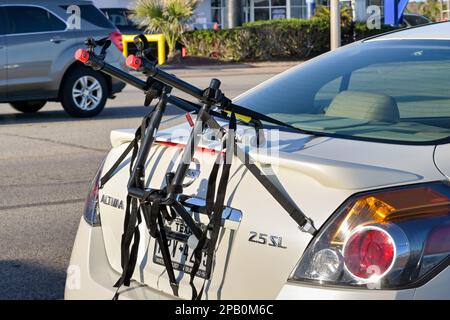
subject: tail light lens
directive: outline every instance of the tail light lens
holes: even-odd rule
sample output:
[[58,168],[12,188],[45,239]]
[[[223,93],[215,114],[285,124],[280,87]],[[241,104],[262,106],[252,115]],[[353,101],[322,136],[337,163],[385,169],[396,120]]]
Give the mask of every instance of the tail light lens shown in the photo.
[[[378,276],[383,276],[390,268],[393,264],[395,257],[395,244],[393,239],[385,230],[373,227],[365,227],[358,230],[351,235],[343,247],[343,252],[344,264],[350,274],[356,278],[363,279],[370,279],[376,272]],[[378,266],[378,270],[372,270],[370,266]]]
[[111,40],[122,53],[124,49],[123,45],[122,38],[122,37],[121,33],[116,31],[117,32],[113,32],[109,35]]
[[366,193],[355,196],[346,201],[310,244],[291,276],[290,280],[342,286],[353,286],[374,289],[396,289],[420,285],[422,279],[434,271],[442,270],[448,263],[450,256],[450,186],[445,183],[431,183]]
[[91,183],[89,192],[86,201],[84,209],[84,218],[87,223],[94,227],[96,226],[100,226],[101,224],[99,210],[99,190],[101,175],[103,167],[103,162],[97,172],[92,182]]

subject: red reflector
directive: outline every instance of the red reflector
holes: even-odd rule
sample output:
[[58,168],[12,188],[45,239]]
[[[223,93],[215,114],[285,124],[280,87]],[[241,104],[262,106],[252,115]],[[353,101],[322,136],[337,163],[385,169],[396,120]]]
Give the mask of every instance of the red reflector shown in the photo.
[[345,245],[344,250],[344,260],[347,270],[353,275],[358,278],[367,279],[375,275],[381,277],[386,273],[393,264],[395,252],[395,245],[392,239],[387,232],[381,229],[369,228],[364,228],[350,236]]
[[109,35],[111,40],[120,51],[123,52],[123,46],[122,37],[121,33],[116,31],[117,32],[113,32]]
[[450,225],[443,225],[435,228],[428,237],[424,251],[424,255],[444,253],[450,252]]
[[186,118],[190,126],[190,127],[194,127],[194,122],[190,113],[186,113]]
[[90,56],[89,52],[83,49],[78,49],[75,53],[75,59],[83,63],[85,63],[89,60]]
[[[184,144],[177,143],[165,141],[156,141],[156,143],[163,146],[170,147],[184,148],[187,146]],[[210,149],[202,147],[197,147],[196,151],[198,152],[202,152],[209,153],[213,155],[218,154],[216,153],[219,152],[214,149]],[[224,153],[223,151],[222,153]]]
[[139,70],[142,64],[142,60],[139,58],[133,55],[130,55],[126,60],[126,65],[131,68],[135,70]]

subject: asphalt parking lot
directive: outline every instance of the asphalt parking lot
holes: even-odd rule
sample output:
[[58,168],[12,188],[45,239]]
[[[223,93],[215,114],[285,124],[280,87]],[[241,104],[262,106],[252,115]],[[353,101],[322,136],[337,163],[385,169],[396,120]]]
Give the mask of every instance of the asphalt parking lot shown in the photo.
[[[137,127],[147,110],[142,106],[144,96],[136,89],[128,87],[114,100],[110,100],[102,114],[92,119],[74,119],[69,117],[58,103],[50,103],[39,113],[32,115],[18,114],[6,104],[0,104],[0,280],[0,299],[63,299],[65,273],[69,260],[72,246],[90,182],[101,160],[110,148],[109,133],[111,129]],[[285,63],[251,68],[204,69],[200,68],[172,70],[177,75],[201,87],[206,87],[211,77],[216,77],[222,80],[222,89],[228,96],[233,97],[293,65]],[[179,112],[174,108],[169,108],[169,116]]]

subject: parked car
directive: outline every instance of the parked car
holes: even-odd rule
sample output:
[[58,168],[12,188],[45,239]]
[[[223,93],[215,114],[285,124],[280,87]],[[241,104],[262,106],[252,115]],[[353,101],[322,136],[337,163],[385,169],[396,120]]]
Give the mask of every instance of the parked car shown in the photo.
[[[133,41],[135,35],[146,33],[144,27],[139,26],[139,23],[131,18],[133,1],[121,0],[95,0],[94,3],[105,15],[120,31],[124,35],[123,39],[124,53],[125,55],[136,54],[137,49]],[[158,43],[154,41],[150,42],[150,46],[152,53],[156,58],[158,55]]]
[[[27,113],[37,112],[49,101],[58,101],[69,114],[76,117],[93,117],[102,111],[108,98],[112,98],[126,87],[124,83],[82,65],[74,59],[74,51],[84,44],[85,39],[90,36],[97,38],[109,37],[115,45],[109,48],[108,61],[121,68],[125,67],[124,58],[121,53],[122,45],[120,33],[91,2],[74,0],[48,0],[39,2],[28,0],[18,1],[1,1],[0,9],[0,102],[6,102],[19,111]],[[75,20],[70,20],[76,12],[70,10],[72,5],[76,5],[80,10],[81,20],[78,28]]]
[[134,5],[134,1],[124,0],[94,0],[93,2],[96,7],[100,9],[111,22],[113,24],[119,29],[122,34],[130,35],[134,35],[142,33],[144,31],[143,28],[139,27],[138,23],[132,19],[130,17],[132,13],[132,6]]
[[112,23],[119,29],[122,34],[127,34],[134,35],[142,33],[145,30],[141,27],[134,21],[130,17],[132,11],[128,9],[124,8],[100,8],[101,10]]
[[[204,299],[450,299],[450,90],[450,23],[440,23],[395,32],[363,40],[322,55],[280,74],[234,99],[234,103],[279,120],[277,125],[265,123],[266,143],[259,148],[246,147],[247,151],[268,178],[282,190],[312,222],[318,231],[312,235],[300,230],[296,222],[235,156],[231,169],[219,239],[212,264],[201,263],[194,283],[199,291],[204,283]],[[111,299],[116,291],[113,285],[122,272],[121,245],[127,202],[130,160],[120,158],[136,135],[133,130],[114,130],[111,134],[112,148],[93,181],[73,248],[65,293],[65,299]],[[170,257],[178,286],[178,298],[169,280],[158,243],[147,231],[145,223],[127,228],[126,233],[142,230],[131,287],[120,289],[120,299],[191,299],[190,275],[193,265],[192,250],[195,236],[180,216],[171,221],[168,214],[157,223],[167,232]],[[180,148],[185,148],[191,128],[188,120],[179,118],[168,122],[158,132],[145,169],[149,182],[146,186],[155,190],[164,187],[174,165],[173,161],[180,158]],[[193,173],[186,177],[182,201],[196,222],[209,223],[204,209],[209,176],[223,143],[205,134],[191,166]],[[239,145],[254,138],[255,129],[240,121],[236,134]],[[99,188],[99,181],[119,159],[125,160],[115,171],[108,183]],[[215,117],[220,124],[226,126],[228,121]]]

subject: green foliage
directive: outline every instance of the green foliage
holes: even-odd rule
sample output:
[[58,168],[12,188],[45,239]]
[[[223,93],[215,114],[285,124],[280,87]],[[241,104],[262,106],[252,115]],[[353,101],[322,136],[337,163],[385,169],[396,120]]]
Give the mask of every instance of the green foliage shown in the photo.
[[[425,16],[434,22],[441,21],[443,18],[444,20],[449,16],[445,11],[449,9],[447,1],[433,0],[424,0],[422,1],[410,1],[407,6],[406,12]],[[443,15],[441,18],[441,10]]]
[[[247,61],[283,59],[307,59],[328,51],[330,39],[329,15],[314,17],[310,20],[302,19],[288,19],[250,22],[241,27],[231,29],[215,30],[198,30],[187,32],[183,35],[182,40],[189,55],[214,58],[226,61]],[[349,18],[342,26],[342,34],[343,44],[345,44],[392,29],[388,27],[381,30],[369,30],[365,24],[352,24]]]
[[[344,27],[345,26],[351,23],[352,19],[352,14],[350,8],[347,6],[342,6],[340,10],[341,16],[341,23]],[[326,6],[318,6],[316,10],[315,11],[314,17],[320,19],[329,21],[330,17],[330,8]]]
[[432,21],[437,22],[435,21],[440,21],[441,15],[441,5],[440,1],[436,0],[426,0],[428,1],[421,2],[419,5],[419,13],[427,17]]
[[134,12],[131,17],[140,22],[141,26],[145,27],[147,32],[160,32],[165,36],[169,51],[169,58],[174,57],[176,43],[178,42],[185,29],[185,25],[188,19],[192,16],[193,12],[197,5],[198,0],[138,0],[134,9]]

